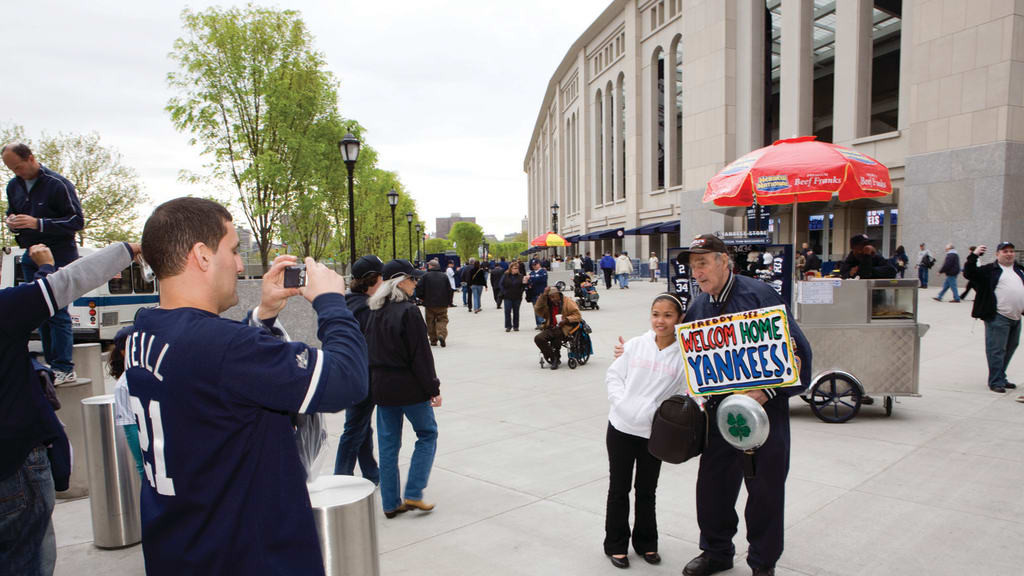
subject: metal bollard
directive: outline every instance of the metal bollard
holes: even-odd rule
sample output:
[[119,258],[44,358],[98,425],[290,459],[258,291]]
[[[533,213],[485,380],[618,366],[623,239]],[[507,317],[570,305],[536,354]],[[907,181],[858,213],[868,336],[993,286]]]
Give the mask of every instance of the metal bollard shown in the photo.
[[93,342],[91,343],[81,343],[73,345],[72,356],[76,374],[81,378],[89,378],[92,382],[92,395],[96,396],[106,394],[104,366],[102,360],[102,349],[99,343]]
[[141,539],[141,523],[139,498],[141,481],[121,426],[114,423],[114,398],[111,394],[87,398],[81,401],[85,433],[85,450],[91,498],[90,502],[94,545],[101,548],[120,548],[138,543]]
[[55,493],[58,499],[74,499],[88,496],[89,492],[88,478],[84,461],[85,445],[83,428],[82,413],[78,408],[82,400],[92,395],[92,381],[88,378],[79,378],[73,383],[62,384],[54,387],[62,407],[56,414],[63,424],[72,450],[72,468],[68,490]]
[[319,537],[326,576],[380,576],[375,508],[375,485],[366,479],[350,476],[337,475],[320,477],[308,485],[309,493]]

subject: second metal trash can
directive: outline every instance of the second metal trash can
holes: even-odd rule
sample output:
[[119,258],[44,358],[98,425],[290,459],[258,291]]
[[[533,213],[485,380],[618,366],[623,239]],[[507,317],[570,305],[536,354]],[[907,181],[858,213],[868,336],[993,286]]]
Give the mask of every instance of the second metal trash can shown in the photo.
[[86,398],[81,401],[85,436],[86,465],[90,491],[94,545],[101,548],[118,548],[132,545],[141,541],[141,523],[139,499],[141,481],[121,426],[116,425],[114,419],[114,396],[110,394]]
[[350,476],[337,475],[320,477],[308,485],[309,493],[319,537],[326,576],[380,576],[376,522],[375,485],[366,479]]

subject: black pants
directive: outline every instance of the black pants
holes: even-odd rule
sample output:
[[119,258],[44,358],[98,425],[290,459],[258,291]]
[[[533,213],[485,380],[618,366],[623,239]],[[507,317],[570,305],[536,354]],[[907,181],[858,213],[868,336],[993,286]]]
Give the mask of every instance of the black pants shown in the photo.
[[540,331],[535,337],[535,343],[543,355],[546,361],[553,363],[560,360],[560,350],[563,337],[561,327],[553,326]]
[[975,288],[972,281],[968,281],[968,282],[963,292],[960,296],[960,299],[964,299],[969,292],[973,289],[975,289]]
[[[606,438],[610,474],[606,513],[604,551],[606,555],[627,554],[631,536],[634,550],[640,555],[658,551],[658,537],[655,506],[656,492],[662,462],[648,452],[648,439],[620,432],[609,423]],[[633,530],[631,535],[629,523],[629,496],[631,484],[636,486]],[[636,468],[634,485],[634,463]]]
[[506,329],[513,328],[517,330],[519,329],[519,317],[520,306],[522,301],[518,299],[504,299],[504,320]]
[[[749,545],[747,562],[752,567],[773,567],[781,556],[783,547],[785,480],[788,474],[790,441],[788,398],[781,396],[768,402],[764,407],[769,417],[770,433],[766,443],[756,453],[756,477],[745,480],[748,496],[745,512],[745,518]],[[741,482],[744,482],[742,454],[723,439],[716,425],[711,424],[708,445],[701,456],[697,482],[697,517],[700,530],[700,548],[716,560],[731,561],[736,552],[732,540],[737,530],[738,518],[735,508]],[[708,417],[713,419],[718,415],[711,410]]]
[[612,284],[613,269],[607,268],[603,268],[602,270],[604,274],[604,278],[606,286],[606,289],[610,289]]

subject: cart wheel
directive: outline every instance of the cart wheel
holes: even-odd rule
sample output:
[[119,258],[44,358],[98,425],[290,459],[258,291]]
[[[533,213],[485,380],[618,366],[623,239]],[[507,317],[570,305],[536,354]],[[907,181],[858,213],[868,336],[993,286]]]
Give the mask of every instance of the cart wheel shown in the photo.
[[894,403],[894,398],[891,396],[886,396],[884,399],[884,404],[885,412],[886,416],[891,416],[893,411]]
[[565,285],[564,281],[558,281],[555,286],[559,291],[564,291],[566,285]]
[[570,369],[574,369],[579,365],[575,357],[570,357],[567,362],[568,366]]
[[811,390],[811,397],[809,401],[812,411],[818,418],[827,423],[843,423],[853,418],[858,412],[861,406],[862,398],[860,390],[856,383],[844,375],[831,373],[816,383]]
[[595,310],[599,310],[600,308],[599,304],[595,303],[594,304],[594,308]]
[[545,364],[545,361],[542,355],[539,359],[539,364],[541,368],[544,368]]

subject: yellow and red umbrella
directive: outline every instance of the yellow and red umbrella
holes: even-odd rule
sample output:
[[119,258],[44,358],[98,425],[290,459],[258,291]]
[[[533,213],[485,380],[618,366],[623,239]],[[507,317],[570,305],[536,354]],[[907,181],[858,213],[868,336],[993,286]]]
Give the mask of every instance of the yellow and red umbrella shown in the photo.
[[552,232],[548,232],[533,239],[530,243],[532,246],[547,247],[561,247],[570,246],[571,242],[567,241],[564,237]]

